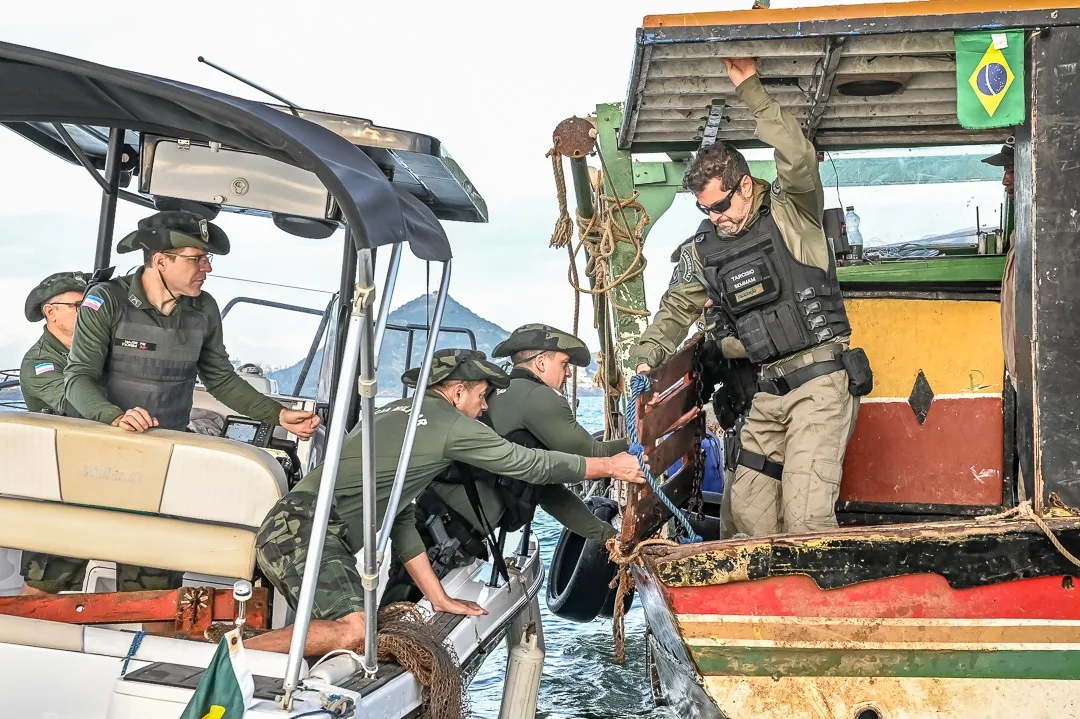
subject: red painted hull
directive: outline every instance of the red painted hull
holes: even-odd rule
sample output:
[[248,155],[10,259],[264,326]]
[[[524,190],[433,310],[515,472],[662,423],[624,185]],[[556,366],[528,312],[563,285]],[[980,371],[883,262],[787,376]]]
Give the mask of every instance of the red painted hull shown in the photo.
[[688,588],[663,588],[674,614],[721,614],[730,615],[859,618],[952,618],[1080,620],[1080,586],[1073,588],[1072,579],[1059,576],[1025,579],[966,589],[952,589],[940,575],[920,574],[886,578],[830,590],[822,590],[807,576],[784,576],[744,582]]

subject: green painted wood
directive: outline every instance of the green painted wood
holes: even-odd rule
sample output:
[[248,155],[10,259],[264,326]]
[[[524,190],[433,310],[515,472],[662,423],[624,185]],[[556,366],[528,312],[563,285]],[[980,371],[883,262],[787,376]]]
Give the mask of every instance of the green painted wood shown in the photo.
[[975,255],[962,257],[956,256],[928,259],[892,261],[873,265],[856,265],[837,268],[837,277],[842,284],[879,283],[913,284],[951,282],[1000,283],[1004,269],[1005,255]]
[[1037,679],[1080,680],[1080,651],[1048,650],[953,651],[949,650],[858,650],[805,648],[713,647],[690,646],[691,654],[702,675],[754,676],[873,677],[911,678],[916,677],[995,679]]

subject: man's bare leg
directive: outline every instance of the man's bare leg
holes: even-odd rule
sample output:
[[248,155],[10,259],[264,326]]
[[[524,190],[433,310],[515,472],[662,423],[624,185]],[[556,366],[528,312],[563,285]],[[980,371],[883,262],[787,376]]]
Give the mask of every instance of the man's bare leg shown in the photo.
[[[309,624],[305,645],[304,656],[321,656],[334,650],[347,649],[355,651],[363,647],[365,632],[365,612],[354,612],[337,620],[324,620],[312,619]],[[245,648],[256,650],[283,653],[289,653],[294,626],[291,625],[253,637],[244,641]]]

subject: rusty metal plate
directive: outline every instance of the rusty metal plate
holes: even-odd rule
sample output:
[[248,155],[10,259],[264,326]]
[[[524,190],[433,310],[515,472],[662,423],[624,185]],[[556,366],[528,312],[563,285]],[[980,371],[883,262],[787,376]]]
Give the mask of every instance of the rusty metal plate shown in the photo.
[[652,370],[649,374],[653,392],[661,393],[673,385],[686,375],[690,373],[700,340],[700,335],[687,343],[681,350],[671,357],[668,361]]
[[554,149],[562,155],[572,158],[580,158],[594,152],[596,144],[596,128],[594,122],[588,119],[575,116],[564,120],[557,125],[553,134]]
[[[636,542],[655,534],[672,515],[652,490],[647,490],[639,500],[633,510],[633,535],[629,541]],[[684,465],[677,474],[662,485],[661,490],[677,506],[681,507],[688,501],[692,493],[694,473],[692,465]],[[624,514],[624,528],[628,524]]]
[[643,446],[649,447],[659,438],[676,426],[679,421],[689,419],[686,415],[690,412],[698,410],[697,402],[698,398],[698,389],[695,384],[687,384],[673,394],[656,404],[646,407],[643,414],[639,409],[639,415],[642,419],[639,434],[640,440]]
[[679,458],[693,453],[698,450],[696,438],[705,434],[703,419],[700,414],[694,420],[679,429],[661,442],[648,452],[649,465],[655,475],[665,471]]

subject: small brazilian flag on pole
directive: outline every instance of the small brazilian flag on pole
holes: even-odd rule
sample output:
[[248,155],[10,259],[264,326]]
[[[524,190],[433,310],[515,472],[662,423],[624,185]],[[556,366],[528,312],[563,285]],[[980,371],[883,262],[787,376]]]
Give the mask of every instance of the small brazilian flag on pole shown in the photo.
[[242,719],[247,708],[253,704],[254,682],[244,651],[239,629],[234,629],[223,636],[213,657],[180,719]]
[[1024,30],[1016,31],[956,33],[955,38],[957,82],[957,114],[961,126],[968,129],[989,129],[1021,124],[1025,121],[1024,42]]

